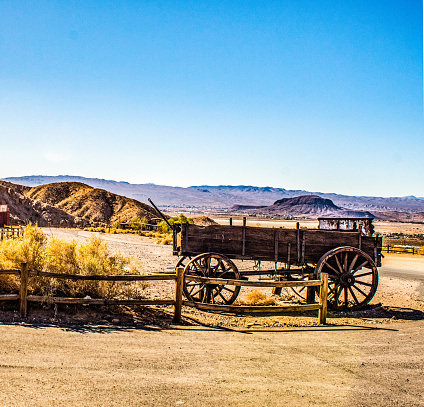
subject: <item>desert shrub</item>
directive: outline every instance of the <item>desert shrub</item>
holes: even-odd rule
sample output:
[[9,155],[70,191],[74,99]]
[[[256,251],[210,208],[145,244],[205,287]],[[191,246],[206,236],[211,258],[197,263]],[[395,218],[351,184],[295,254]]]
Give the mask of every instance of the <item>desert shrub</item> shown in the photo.
[[[193,224],[194,222],[192,218],[188,217],[181,213],[178,217],[172,217],[168,219],[169,224],[172,226],[173,224],[177,224],[188,223]],[[157,231],[160,233],[168,233],[172,232],[168,225],[165,221],[163,221],[157,224]]]
[[262,306],[271,305],[275,305],[276,301],[272,298],[261,292],[257,290],[254,290],[246,294],[245,299],[241,299],[237,301],[241,305],[264,305]]
[[[59,273],[90,275],[110,275],[139,274],[135,260],[117,253],[111,253],[106,242],[99,237],[93,236],[86,244],[79,244],[75,241],[70,242],[52,237],[48,239],[38,227],[28,226],[25,231],[22,239],[3,240],[0,244],[0,268],[19,268],[22,261],[26,261],[30,269],[34,269]],[[98,281],[78,281],[49,278],[31,277],[29,283],[29,291],[34,294],[49,296],[68,296],[72,297],[85,296],[108,298],[124,297],[139,298],[146,285],[141,283]],[[15,276],[0,276],[0,289],[4,292],[16,291],[20,285]]]
[[156,236],[156,242],[157,244],[168,245],[172,244],[173,240],[172,235],[168,234],[163,234],[157,233]]
[[143,231],[146,229],[146,225],[144,224],[148,223],[146,217],[138,218],[135,217],[130,220],[130,227],[132,231],[138,232]]
[[21,262],[27,262],[30,269],[41,269],[43,262],[44,250],[47,240],[47,238],[40,228],[29,224],[24,230],[23,236],[21,238],[13,239],[5,239],[0,242],[0,268],[20,268]]

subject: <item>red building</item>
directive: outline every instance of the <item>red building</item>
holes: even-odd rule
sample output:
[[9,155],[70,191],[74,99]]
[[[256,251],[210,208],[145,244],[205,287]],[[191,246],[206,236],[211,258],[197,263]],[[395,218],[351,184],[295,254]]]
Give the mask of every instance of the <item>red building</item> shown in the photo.
[[9,215],[10,217],[9,209],[6,203],[3,202],[0,206],[0,227],[8,226],[9,224]]

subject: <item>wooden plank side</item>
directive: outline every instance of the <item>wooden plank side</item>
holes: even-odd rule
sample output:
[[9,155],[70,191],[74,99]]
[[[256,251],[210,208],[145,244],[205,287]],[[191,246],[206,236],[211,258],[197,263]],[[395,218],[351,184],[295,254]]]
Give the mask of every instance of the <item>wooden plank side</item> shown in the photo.
[[[222,225],[215,225],[207,226],[187,225],[179,235],[177,244],[180,248],[180,254],[199,254],[209,252],[215,252],[233,258],[249,258],[259,260],[275,261],[276,256],[280,262],[295,264],[300,253],[299,261],[303,259],[305,263],[316,264],[323,255],[328,251],[341,246],[359,247],[361,243],[361,249],[374,258],[375,237],[362,236],[360,240],[357,232],[333,231],[313,229],[284,229],[249,227]],[[301,245],[298,249],[297,233],[299,233]],[[276,246],[276,230],[278,230],[278,243]],[[243,232],[245,241],[243,245]],[[278,248],[278,256],[275,249]],[[290,253],[287,252],[290,246]]]

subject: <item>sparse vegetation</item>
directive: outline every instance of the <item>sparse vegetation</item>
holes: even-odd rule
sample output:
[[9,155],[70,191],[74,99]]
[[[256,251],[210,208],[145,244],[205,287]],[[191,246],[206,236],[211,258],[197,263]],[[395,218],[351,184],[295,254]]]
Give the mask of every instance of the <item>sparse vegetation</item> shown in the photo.
[[[146,230],[147,221],[146,218],[132,218],[129,222],[125,222],[126,229],[122,228],[123,222],[117,222],[111,227],[88,227],[83,230],[94,232],[117,234],[126,234],[130,233],[151,238],[156,240],[156,243],[167,245],[172,244],[172,230],[165,221],[159,222],[156,226],[156,231]],[[193,224],[194,222],[193,218],[187,217],[182,213],[177,217],[171,217],[167,220],[171,225],[177,224],[188,223]]]
[[275,299],[266,295],[258,290],[254,290],[246,294],[246,295],[244,299],[240,299],[236,302],[241,305],[259,305],[266,306],[275,305],[276,303]]
[[[139,274],[135,260],[118,254],[113,254],[109,251],[107,243],[99,237],[94,236],[85,244],[79,244],[75,241],[69,242],[55,238],[48,238],[38,227],[30,225],[26,227],[22,238],[4,240],[0,242],[0,269],[18,269],[22,262],[27,262],[30,269],[34,269],[59,273],[64,273],[88,275],[112,275]],[[146,285],[119,282],[99,281],[76,281],[36,277],[29,280],[29,290],[32,294],[48,296],[65,296],[76,297],[87,296],[105,298],[140,298]],[[19,285],[18,276],[0,276],[0,292],[17,292]]]

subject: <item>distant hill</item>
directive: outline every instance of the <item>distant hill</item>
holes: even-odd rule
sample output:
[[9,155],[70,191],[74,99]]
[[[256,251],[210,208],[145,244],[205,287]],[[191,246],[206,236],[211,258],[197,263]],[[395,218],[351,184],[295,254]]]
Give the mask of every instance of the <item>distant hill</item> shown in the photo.
[[239,212],[241,211],[249,214],[274,215],[300,217],[315,217],[327,216],[350,217],[374,217],[369,211],[356,211],[348,210],[338,207],[329,199],[322,198],[314,195],[304,195],[292,198],[285,198],[278,200],[272,205],[266,207],[260,206],[256,207],[248,206],[243,206],[237,205],[231,208],[232,211]]
[[147,205],[130,198],[118,195],[102,189],[94,188],[80,182],[63,182],[31,187],[0,181],[0,201],[4,201],[8,204],[12,221],[16,224],[32,222],[37,223],[41,226],[65,224],[81,226],[94,225],[107,225],[119,220],[121,221],[128,220],[134,217],[150,219],[157,217],[155,210]]
[[60,176],[43,176],[32,176],[4,178],[8,181],[32,187],[55,182],[81,182],[92,187],[104,189],[108,191],[144,202],[150,197],[155,203],[163,208],[168,208],[176,210],[227,210],[235,205],[260,206],[270,206],[279,199],[308,195],[312,195],[331,200],[336,206],[353,211],[368,211],[372,213],[397,211],[403,213],[417,213],[424,212],[424,199],[411,196],[405,197],[394,197],[386,198],[380,197],[350,196],[331,193],[312,192],[301,190],[287,190],[282,188],[247,186],[231,186],[227,185],[215,186],[202,185],[185,188],[179,187],[164,186],[152,184],[133,184],[108,180],[64,175]]

